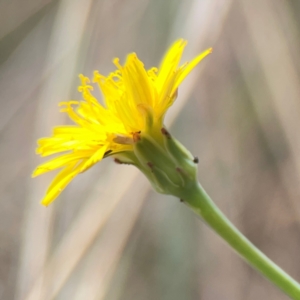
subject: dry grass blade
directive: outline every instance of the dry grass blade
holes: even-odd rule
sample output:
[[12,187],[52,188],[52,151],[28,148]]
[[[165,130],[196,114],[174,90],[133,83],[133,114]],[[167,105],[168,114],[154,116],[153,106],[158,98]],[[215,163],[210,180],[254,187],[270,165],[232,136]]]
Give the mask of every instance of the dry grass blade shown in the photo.
[[27,1],[26,5],[21,9],[15,9],[19,4],[18,0],[14,0],[10,1],[0,1],[0,12],[2,22],[0,29],[0,39],[11,32],[35,13],[51,2],[51,0],[43,0],[38,2],[34,0]]
[[[52,104],[58,93],[63,98],[68,98],[69,91],[76,61],[83,30],[89,11],[89,3],[85,1],[76,0],[78,1],[62,1],[59,8],[56,19],[52,35],[51,49],[49,51],[48,65],[46,67],[46,72],[50,69],[52,65],[57,63],[62,53],[69,53],[69,58],[68,63],[61,67],[52,77],[48,82],[41,94],[42,101],[40,102],[38,118],[36,124],[36,131],[35,133],[38,137],[46,132],[46,127],[49,128],[59,121],[63,117],[56,112],[52,116],[49,112],[53,108]],[[44,178],[44,181],[36,182],[30,184],[28,213],[25,218],[25,229],[24,233],[25,237],[23,247],[19,277],[19,286],[17,298],[24,299],[24,294],[28,293],[28,288],[43,268],[48,255],[49,247],[51,236],[52,208],[42,212],[42,207],[37,207],[36,204],[39,200],[41,194],[41,190],[46,183]],[[42,299],[45,298],[42,280],[30,299]],[[61,30],[63,23],[66,27],[63,28],[74,27],[78,29],[75,31],[67,31]],[[80,23],[74,16],[79,13],[83,16]],[[37,257],[35,249],[39,249]],[[65,39],[69,40],[68,44],[65,43]]]
[[[291,154],[292,162],[291,168],[295,168],[297,178],[296,182],[299,182],[300,176],[300,140],[297,132],[294,128],[299,128],[300,124],[299,118],[300,102],[299,103],[300,96],[299,77],[295,66],[291,58],[291,53],[286,38],[278,20],[272,1],[251,1],[244,1],[241,5],[254,46],[266,80],[266,84],[272,97],[271,104],[284,131]],[[290,193],[295,193],[295,188],[299,191],[295,182],[291,181],[290,175],[281,172],[282,179]],[[293,197],[288,198],[293,201],[293,206],[299,217],[300,214],[300,207],[298,201]],[[252,95],[253,99],[260,98],[254,94],[256,89],[252,88],[251,83],[248,81],[249,90]],[[285,5],[279,1],[278,3],[280,10],[285,11]],[[258,111],[258,116],[260,116],[258,101],[254,101]],[[265,122],[265,118],[262,114],[259,121]],[[242,63],[243,58],[237,54],[238,60]],[[263,10],[264,14],[256,13]],[[267,129],[266,125],[261,127]],[[247,80],[246,73],[244,78]],[[289,170],[288,174],[292,174]]]
[[[83,300],[81,299],[97,300],[104,299],[111,281],[113,275],[129,237],[139,215],[147,193],[149,192],[149,184],[144,178],[139,177],[135,183],[129,187],[128,191],[131,193],[130,197],[122,197],[123,199],[108,222],[105,229],[105,236],[101,240],[98,246],[93,249],[93,253],[89,258],[86,269],[81,279],[79,287],[74,291],[74,300]],[[132,194],[132,189],[136,192]]]
[[[203,48],[213,47],[221,34],[224,24],[225,23],[232,4],[232,0],[214,1],[207,0],[203,1],[198,1],[193,1],[184,25],[182,24],[182,20],[179,15],[173,27],[173,32],[172,36],[178,35],[186,38],[189,42],[187,50],[184,54],[184,59],[182,60],[188,59],[199,52],[199,48],[203,50]],[[170,116],[170,123],[175,119],[182,109],[193,90],[201,71],[201,66],[199,66],[191,73],[180,89],[180,97],[174,104],[172,108],[172,114],[167,115],[167,119],[168,121]],[[182,5],[186,5],[183,2]]]
[[96,189],[88,201],[88,203],[74,222],[72,226],[54,252],[29,294],[25,299],[28,300],[34,299],[36,292],[43,281],[47,283],[45,290],[45,299],[53,299],[58,293],[72,272],[91,245],[122,198],[125,192],[131,187],[131,183],[135,181],[138,173],[135,169],[120,168],[116,164],[111,170],[111,175],[107,174],[107,178],[123,178],[122,182],[119,180],[118,189],[115,188],[115,182],[111,180],[106,188],[110,191],[110,201],[99,201],[99,191]]

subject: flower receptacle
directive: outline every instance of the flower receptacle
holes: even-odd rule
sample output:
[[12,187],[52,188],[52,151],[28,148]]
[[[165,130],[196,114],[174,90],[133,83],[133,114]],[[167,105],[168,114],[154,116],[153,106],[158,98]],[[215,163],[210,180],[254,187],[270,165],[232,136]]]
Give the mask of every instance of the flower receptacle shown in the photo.
[[150,135],[144,132],[139,133],[139,138],[135,140],[133,148],[136,159],[135,165],[142,171],[149,180],[153,188],[159,193],[168,194],[181,198],[186,194],[187,189],[189,189],[197,183],[197,166],[194,158],[190,152],[172,136],[169,133],[164,127],[155,135]]

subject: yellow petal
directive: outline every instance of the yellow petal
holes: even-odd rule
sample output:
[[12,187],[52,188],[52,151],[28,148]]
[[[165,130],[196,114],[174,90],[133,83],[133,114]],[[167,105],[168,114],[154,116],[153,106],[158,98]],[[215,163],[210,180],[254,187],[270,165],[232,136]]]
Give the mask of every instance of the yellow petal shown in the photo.
[[187,43],[185,40],[181,39],[179,40],[178,40],[171,46],[166,54],[163,59],[161,65],[159,69],[159,73],[157,79],[157,85],[158,93],[160,93],[164,85],[167,84],[169,79],[177,69],[184,49]]
[[107,146],[109,145],[105,144],[107,145],[102,145],[101,148],[100,148],[90,157],[85,162],[81,167],[80,172],[84,172],[85,171],[98,162],[102,159],[104,155],[107,150]]
[[62,170],[54,179],[48,189],[44,198],[42,199],[41,204],[47,206],[57,198],[57,197],[65,188],[70,182],[80,171],[81,167],[84,163],[85,161],[80,162],[76,167],[77,162],[71,164]]
[[102,141],[92,140],[87,137],[85,140],[85,138],[81,136],[81,137],[77,139],[73,139],[73,137],[71,136],[68,136],[64,137],[55,137],[45,138],[38,140],[39,147],[35,151],[42,156],[48,156],[56,153],[69,151],[74,150],[88,150],[92,149],[98,145]]
[[56,137],[67,136],[65,135],[76,137],[76,138],[79,136],[88,136],[88,135],[92,136],[91,132],[85,128],[83,127],[79,127],[75,125],[66,125],[62,126],[57,126],[53,128],[53,133]]
[[34,171],[32,175],[32,177],[36,177],[37,176],[45,173],[62,167],[68,165],[72,162],[81,160],[81,159],[90,157],[92,155],[91,151],[81,151],[83,152],[75,153],[71,153],[60,156],[38,166]]
[[153,98],[154,94],[153,90],[154,88],[151,80],[150,80],[142,62],[138,59],[135,53],[133,53],[128,56],[127,62],[122,70],[123,79],[126,87],[127,92],[132,99],[136,105],[143,104],[148,104],[152,106],[154,100]]
[[186,64],[186,65],[178,75],[179,75],[176,80],[176,83],[174,84],[173,91],[174,92],[176,91],[178,87],[186,77],[195,67],[195,66],[207,56],[212,53],[213,48],[209,48],[203,52],[191,61],[190,63]]

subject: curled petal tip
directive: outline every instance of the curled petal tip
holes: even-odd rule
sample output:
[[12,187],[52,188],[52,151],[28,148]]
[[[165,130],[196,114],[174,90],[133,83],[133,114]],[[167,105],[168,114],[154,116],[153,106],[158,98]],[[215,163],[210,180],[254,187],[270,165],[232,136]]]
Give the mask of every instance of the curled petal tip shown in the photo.
[[122,70],[122,65],[121,67],[119,58],[115,58],[113,59],[113,63],[118,69]]
[[48,207],[49,203],[47,203],[47,202],[42,200],[42,201],[39,203],[45,207]]

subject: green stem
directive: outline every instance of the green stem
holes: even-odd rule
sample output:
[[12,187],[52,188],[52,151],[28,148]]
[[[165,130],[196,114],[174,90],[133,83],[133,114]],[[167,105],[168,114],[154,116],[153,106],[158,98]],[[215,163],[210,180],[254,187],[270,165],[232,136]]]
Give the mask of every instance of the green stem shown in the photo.
[[213,202],[201,186],[198,183],[195,187],[190,189],[184,193],[183,198],[186,204],[191,207],[194,211],[204,219],[206,223],[218,233],[224,240],[252,266],[259,271],[274,284],[287,294],[291,299],[300,300],[300,284],[291,277],[273,262],[250,242],[223,214]]

